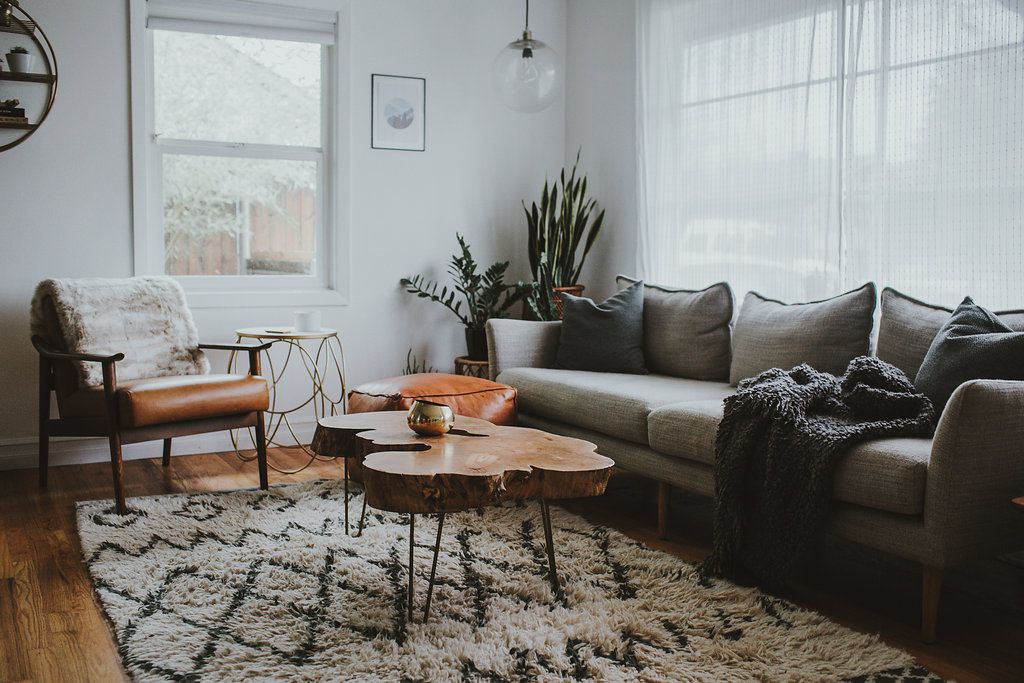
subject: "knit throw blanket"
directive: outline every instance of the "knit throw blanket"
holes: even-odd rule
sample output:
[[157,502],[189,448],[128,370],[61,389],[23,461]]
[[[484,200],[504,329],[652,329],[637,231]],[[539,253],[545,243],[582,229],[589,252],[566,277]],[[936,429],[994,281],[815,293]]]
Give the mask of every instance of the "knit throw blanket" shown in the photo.
[[801,365],[788,371],[774,368],[740,383],[736,394],[724,400],[724,417],[717,431],[715,462],[715,499],[714,548],[702,567],[704,573],[746,582],[753,581],[769,588],[781,587],[799,561],[806,556],[823,534],[831,497],[835,465],[848,449],[859,443],[883,437],[930,437],[934,430],[933,407],[899,369],[874,357],[864,356],[853,359],[842,378]]

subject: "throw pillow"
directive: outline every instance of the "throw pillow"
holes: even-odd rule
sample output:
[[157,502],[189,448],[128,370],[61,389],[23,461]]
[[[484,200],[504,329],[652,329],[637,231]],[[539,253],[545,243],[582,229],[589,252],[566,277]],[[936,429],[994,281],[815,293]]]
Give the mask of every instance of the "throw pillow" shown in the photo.
[[[881,293],[881,313],[878,336],[877,357],[899,368],[910,378],[916,377],[933,339],[952,314],[952,309],[919,301],[887,286]],[[1024,311],[996,311],[1001,321],[1015,331],[1024,331]]]
[[941,413],[953,392],[964,382],[974,379],[993,379],[1024,380],[1024,332],[1015,332],[995,314],[977,304],[968,296],[937,333],[930,346],[915,380],[915,386],[932,400],[937,416]]
[[640,374],[646,374],[643,351],[643,284],[639,282],[610,297],[598,306],[591,299],[563,294],[563,318],[557,355],[557,366],[563,369]]
[[804,362],[817,370],[841,376],[852,358],[869,354],[877,289],[872,282],[859,288],[826,300],[806,303],[788,304],[766,298],[755,292],[747,293],[733,332],[734,346],[729,382],[735,386],[740,380],[757,375],[770,368],[790,369]]
[[[644,284],[643,327],[645,365],[651,372],[673,376],[708,381],[724,381],[728,378],[731,359],[731,328],[734,309],[733,290],[723,281],[701,290],[674,289]],[[638,280],[619,275],[616,282],[623,288],[637,284]]]

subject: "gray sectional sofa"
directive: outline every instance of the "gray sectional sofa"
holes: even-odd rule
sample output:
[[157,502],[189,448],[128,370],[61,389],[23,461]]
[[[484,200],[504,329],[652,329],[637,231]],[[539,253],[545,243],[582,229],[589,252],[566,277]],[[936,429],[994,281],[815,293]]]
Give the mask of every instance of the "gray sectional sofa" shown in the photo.
[[[521,425],[589,440],[620,467],[659,481],[659,531],[664,532],[670,486],[710,496],[714,491],[714,444],[725,398],[734,392],[736,381],[768,367],[790,367],[804,361],[828,371],[841,372],[850,358],[870,352],[899,367],[913,380],[933,337],[951,313],[888,289],[881,293],[878,317],[874,284],[827,301],[791,306],[749,293],[737,317],[728,285],[720,284],[699,292],[650,287],[645,292],[644,347],[651,374],[633,375],[557,369],[555,361],[561,322],[490,320],[487,329],[492,379],[517,387]],[[1024,517],[1009,501],[1024,494],[1024,382],[976,379],[959,386],[943,412],[933,439],[894,438],[869,441],[847,452],[835,474],[829,533],[921,563],[923,570],[922,633],[927,641],[934,637],[942,568],[971,559],[1024,549]],[[1002,312],[999,317],[1015,329],[1024,330],[1024,312]]]

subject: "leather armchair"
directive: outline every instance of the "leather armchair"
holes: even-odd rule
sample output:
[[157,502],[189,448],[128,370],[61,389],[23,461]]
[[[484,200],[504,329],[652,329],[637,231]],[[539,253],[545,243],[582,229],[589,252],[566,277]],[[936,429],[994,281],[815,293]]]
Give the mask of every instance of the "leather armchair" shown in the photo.
[[[260,487],[268,488],[264,411],[270,406],[267,382],[261,376],[260,353],[270,344],[199,344],[192,318],[179,285],[169,278],[131,278],[104,280],[48,280],[39,285],[32,306],[33,334],[31,340],[39,355],[39,485],[46,488],[50,436],[105,436],[109,443],[117,512],[126,513],[122,444],[163,439],[163,465],[169,467],[172,437],[242,428],[255,428]],[[211,374],[202,350],[224,350],[248,353],[249,374]],[[51,393],[57,395],[58,417],[51,417]],[[90,353],[91,349],[111,349],[105,353]],[[119,362],[123,378],[118,380]]]
[[[268,480],[263,411],[269,406],[268,387],[261,375],[260,352],[270,344],[199,344],[200,349],[242,351],[249,355],[249,375],[190,375],[133,380],[118,385],[116,363],[124,359],[124,354],[101,355],[64,352],[50,347],[37,335],[31,340],[39,355],[39,479],[41,488],[47,486],[48,462],[48,441],[50,436],[106,436],[109,441],[117,512],[126,513],[121,445],[163,439],[163,466],[169,466],[172,437],[254,426],[261,489],[268,488]],[[102,366],[103,384],[62,395],[54,366],[69,361],[97,362]],[[53,420],[50,415],[50,391],[57,391],[61,416]]]

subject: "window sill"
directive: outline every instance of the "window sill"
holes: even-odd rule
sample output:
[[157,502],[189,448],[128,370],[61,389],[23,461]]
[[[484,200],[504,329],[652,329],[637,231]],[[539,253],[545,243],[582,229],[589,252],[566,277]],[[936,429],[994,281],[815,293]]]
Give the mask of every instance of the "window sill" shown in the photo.
[[314,308],[345,306],[349,304],[348,298],[336,290],[328,289],[277,289],[257,290],[253,289],[223,290],[190,290],[186,285],[185,290],[188,304],[192,308]]

